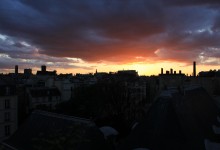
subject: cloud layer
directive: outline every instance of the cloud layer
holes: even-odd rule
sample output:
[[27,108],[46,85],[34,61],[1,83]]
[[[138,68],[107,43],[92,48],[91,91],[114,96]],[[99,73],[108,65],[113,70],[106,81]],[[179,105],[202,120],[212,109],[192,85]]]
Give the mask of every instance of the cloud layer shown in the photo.
[[[79,1],[75,0],[71,1],[67,0],[39,0],[35,1],[23,0],[0,0],[0,50],[1,58],[8,56],[8,59],[15,60],[19,63],[25,60],[29,62],[35,61],[39,63],[56,62],[58,67],[60,62],[63,66],[71,64],[80,68],[80,65],[67,59],[67,58],[78,58],[81,60],[89,62],[108,61],[118,63],[123,63],[141,61],[137,58],[144,58],[140,60],[143,61],[151,59],[156,62],[166,60],[183,62],[187,63],[196,60],[204,64],[209,63],[210,59],[215,60],[212,64],[218,64],[220,41],[220,13],[219,11],[220,1],[218,0],[141,0],[83,0]],[[2,59],[2,64],[7,64],[6,61]]]

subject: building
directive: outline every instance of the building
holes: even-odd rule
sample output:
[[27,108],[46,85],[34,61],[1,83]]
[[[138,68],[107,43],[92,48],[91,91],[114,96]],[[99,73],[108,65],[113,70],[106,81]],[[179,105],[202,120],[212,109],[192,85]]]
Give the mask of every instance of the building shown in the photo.
[[28,68],[30,69],[24,69],[24,76],[29,77],[32,75],[32,69]]
[[100,80],[108,76],[109,74],[106,72],[98,72],[96,69],[96,73],[93,75],[99,80]]
[[61,100],[63,101],[67,101],[71,99],[72,94],[72,90],[75,88],[74,83],[70,82],[69,79],[62,79],[64,80],[59,80],[55,81],[55,85],[59,90],[61,93]]
[[171,86],[176,87],[181,86],[183,85],[186,78],[185,73],[184,75],[180,69],[179,72],[180,73],[178,73],[171,68],[170,71],[166,71],[165,75],[163,72],[163,68],[161,68],[161,74],[159,74],[158,82],[159,86],[158,84],[160,90],[165,88],[169,86]]
[[138,76],[138,72],[135,70],[120,70],[116,73],[120,76],[132,76],[137,77]]
[[165,75],[162,67],[161,69],[161,74],[160,72],[159,76],[185,76],[185,73],[184,75],[180,69],[179,72],[178,74],[174,69],[173,71],[172,67],[169,72],[167,69]]
[[15,85],[7,83],[5,80],[0,80],[0,118],[0,141],[6,139],[16,131],[17,127],[17,102],[16,87]]
[[97,83],[97,79],[93,74],[89,73],[90,74],[76,74],[71,80],[74,84],[75,87],[84,86],[88,86],[93,85]]
[[37,74],[35,75],[48,76],[56,76],[56,71],[55,70],[53,71],[48,71],[46,70],[46,66],[44,65],[42,66],[41,67],[41,71],[37,71]]
[[199,72],[199,77],[220,77],[220,70],[212,70],[208,71],[203,71]]
[[14,135],[8,140],[4,141],[3,146],[10,150],[47,150],[51,149],[56,150],[60,149],[69,150],[110,150],[108,147],[103,135],[99,129],[92,121],[87,119],[69,116],[37,110],[38,111],[34,111]]
[[140,148],[144,149],[157,150],[167,149],[166,150],[188,149],[192,150],[197,149],[203,150],[207,149],[205,146],[205,140],[219,144],[219,134],[214,133],[212,129],[214,125],[219,125],[217,122],[218,111],[216,106],[213,100],[210,96],[205,89],[197,85],[192,86],[188,86],[181,89],[177,88],[169,88],[161,92],[148,111],[146,116],[142,122],[141,122],[132,130],[127,139],[122,142],[119,146],[118,150],[132,150]]
[[124,86],[125,84],[124,88],[126,89],[126,94],[129,98],[130,99],[130,103],[134,105],[137,105],[143,102],[146,98],[146,84],[147,84],[145,80],[135,80],[137,81],[124,82]]
[[16,65],[15,68],[15,74],[18,74],[18,65]]
[[30,110],[37,108],[45,107],[49,109],[54,109],[56,104],[60,103],[61,101],[61,95],[59,89],[55,87],[29,87],[31,88],[27,88],[27,96],[29,103],[29,109],[32,109]]

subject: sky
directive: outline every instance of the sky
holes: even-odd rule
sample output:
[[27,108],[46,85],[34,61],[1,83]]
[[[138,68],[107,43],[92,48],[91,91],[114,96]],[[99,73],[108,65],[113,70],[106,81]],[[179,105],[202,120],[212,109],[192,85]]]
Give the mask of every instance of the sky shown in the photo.
[[192,62],[197,61],[197,72],[213,69],[219,69],[220,61],[220,0],[79,0],[0,0],[0,72],[14,72],[14,66],[18,64],[21,74],[24,68],[32,68],[34,72],[40,69],[40,65],[46,65],[49,70],[57,70],[58,73],[94,73],[96,69],[100,72],[105,72],[121,70],[137,70],[140,75],[157,75],[160,71],[160,67],[167,71],[171,68],[178,71],[181,70],[188,75],[192,74]]

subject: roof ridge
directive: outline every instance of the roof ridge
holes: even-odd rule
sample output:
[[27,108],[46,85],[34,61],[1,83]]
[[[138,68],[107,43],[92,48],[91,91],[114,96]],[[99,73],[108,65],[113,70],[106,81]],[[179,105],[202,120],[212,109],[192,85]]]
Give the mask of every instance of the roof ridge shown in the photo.
[[72,116],[61,114],[56,113],[52,112],[45,111],[41,110],[36,110],[32,112],[32,113],[44,115],[46,116],[58,118],[68,120],[76,121],[76,120],[81,122],[84,123],[95,125],[95,123],[89,119],[78,117]]

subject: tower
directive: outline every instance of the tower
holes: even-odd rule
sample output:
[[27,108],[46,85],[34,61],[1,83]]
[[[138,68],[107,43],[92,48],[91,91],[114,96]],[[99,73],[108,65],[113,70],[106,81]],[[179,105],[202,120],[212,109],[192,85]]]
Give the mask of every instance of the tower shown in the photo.
[[15,74],[18,74],[18,65],[15,65]]
[[193,77],[196,77],[196,62],[194,60],[193,65]]

